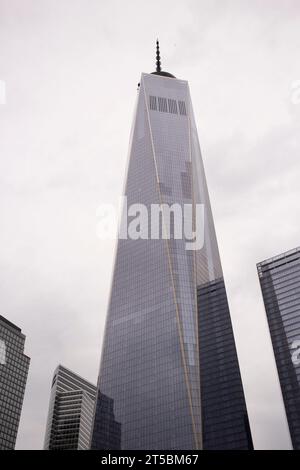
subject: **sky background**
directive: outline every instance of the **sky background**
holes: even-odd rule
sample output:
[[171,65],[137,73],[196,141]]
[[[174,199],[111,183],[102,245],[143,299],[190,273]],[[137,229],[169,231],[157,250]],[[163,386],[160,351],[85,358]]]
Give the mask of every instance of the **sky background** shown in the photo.
[[96,384],[111,275],[114,243],[97,239],[97,207],[103,203],[116,203],[122,191],[137,86],[141,72],[152,72],[155,67],[155,41],[158,35],[161,45],[162,67],[178,77],[189,81],[208,183],[255,447],[259,449],[287,449],[291,446],[256,270],[257,262],[300,245],[300,160],[300,100],[293,89],[300,77],[300,0],[164,0],[160,1],[84,0],[0,0],[0,79],[6,84],[6,104],[0,104],[0,314],[20,326],[27,337],[25,351],[31,358],[31,362],[17,444],[17,449],[40,449],[43,444],[52,376],[59,362]]

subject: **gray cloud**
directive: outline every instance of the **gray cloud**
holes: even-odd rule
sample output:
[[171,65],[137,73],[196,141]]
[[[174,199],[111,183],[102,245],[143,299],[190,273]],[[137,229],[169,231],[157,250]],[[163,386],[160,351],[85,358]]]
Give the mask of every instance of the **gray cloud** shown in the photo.
[[259,448],[288,448],[290,444],[255,267],[256,262],[299,244],[299,137],[300,105],[293,105],[290,96],[291,83],[300,78],[300,65],[297,59],[300,43],[298,21],[300,5],[298,1],[197,1],[133,2],[84,0],[38,1],[0,0],[0,78],[6,82],[7,105],[0,105],[0,313],[20,325],[27,336],[26,351],[32,359],[18,440],[18,448],[40,448],[43,441],[52,373],[58,363],[62,363],[96,383],[113,257],[113,242],[99,242],[96,236],[96,210],[99,203],[116,201],[122,191],[129,135],[138,80],[142,71],[152,71],[154,67],[154,40],[160,36],[163,66],[178,77],[189,79],[212,202],[255,444]]

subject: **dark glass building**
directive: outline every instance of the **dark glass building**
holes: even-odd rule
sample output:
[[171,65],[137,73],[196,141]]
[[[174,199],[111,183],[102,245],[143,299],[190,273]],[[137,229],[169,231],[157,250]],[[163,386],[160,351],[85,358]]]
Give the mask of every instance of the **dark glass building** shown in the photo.
[[15,446],[20,418],[30,362],[30,358],[24,354],[25,336],[21,331],[21,329],[0,315],[0,450],[12,450]]
[[52,382],[49,409],[46,430],[44,448],[47,450],[85,450],[90,448],[91,431],[96,393],[96,388],[95,386],[63,366],[59,365],[55,371]]
[[[152,207],[171,207],[175,204],[184,215],[186,207],[191,207],[190,219],[196,226],[198,206],[202,208],[202,226],[204,240],[195,250],[187,245],[187,236],[178,237],[179,222],[174,216],[167,220],[167,211],[162,213],[159,226],[160,236],[138,237],[130,237],[130,230],[123,232],[127,216],[123,213],[116,255],[100,368],[94,430],[92,444],[92,449],[247,449],[252,448],[245,401],[213,221],[188,84],[161,69],[158,55],[156,73],[141,75],[131,137],[125,192],[128,209],[139,203],[152,215]],[[170,228],[170,236],[166,236],[166,227]]]
[[274,353],[288,422],[292,443],[294,449],[300,450],[300,247],[269,259],[262,262],[257,265],[258,272]]
[[98,408],[93,430],[93,436],[94,442],[101,442],[104,449],[117,450],[121,449],[121,425],[115,419],[114,410],[113,406],[114,404],[112,399],[103,394],[99,390],[97,399],[98,403]]
[[252,441],[238,361],[234,340],[226,291],[223,278],[199,286],[197,290],[198,298],[199,332],[200,358],[200,379],[202,403],[203,443],[203,448],[212,450],[217,449],[253,449]]

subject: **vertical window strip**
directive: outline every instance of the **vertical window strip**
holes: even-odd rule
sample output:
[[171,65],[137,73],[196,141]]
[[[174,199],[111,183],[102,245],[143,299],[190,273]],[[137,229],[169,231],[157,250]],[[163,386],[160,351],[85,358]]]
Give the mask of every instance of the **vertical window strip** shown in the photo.
[[166,98],[158,97],[158,108],[160,112],[168,112],[167,103],[167,102]]
[[157,110],[157,100],[156,96],[151,96],[150,94],[150,109],[153,110]]
[[178,114],[177,108],[177,104],[176,100],[172,99],[168,99],[169,112],[173,114]]
[[187,115],[186,110],[186,106],[184,101],[180,101],[179,99],[178,103],[180,116],[181,115]]
[[187,114],[185,101],[177,100],[169,98],[168,99],[163,97],[158,97],[150,95],[149,100],[150,110],[152,110],[174,114],[178,114],[186,116]]

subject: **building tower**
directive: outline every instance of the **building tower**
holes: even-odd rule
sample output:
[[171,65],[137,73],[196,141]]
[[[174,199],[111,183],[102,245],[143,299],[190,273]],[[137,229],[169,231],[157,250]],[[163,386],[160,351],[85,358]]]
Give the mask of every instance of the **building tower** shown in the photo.
[[[246,449],[252,447],[244,396],[214,227],[188,84],[185,80],[176,79],[172,74],[162,71],[158,41],[157,44],[156,71],[151,74],[143,73],[140,81],[131,137],[125,192],[127,208],[133,210],[135,204],[143,205],[151,216],[153,207],[162,208],[158,227],[151,219],[151,237],[132,237],[124,233],[126,218],[124,209],[116,254],[98,384],[98,394],[92,443],[94,449],[113,449],[116,441],[103,420],[104,406],[102,394],[111,399],[113,418],[119,423],[121,436],[119,449]],[[180,225],[172,210],[168,221],[168,209],[175,205],[184,214],[186,208],[191,208],[190,222],[196,223],[197,207],[202,208],[204,244],[196,250],[187,245],[187,238],[178,236]]]
[[30,358],[24,354],[25,336],[21,331],[21,329],[0,315],[0,450],[13,450],[15,446],[23,402],[28,373]]
[[59,365],[55,371],[52,382],[49,409],[46,430],[44,448],[46,450],[85,450],[90,448],[91,431],[96,393],[96,388],[95,386],[63,366]]
[[272,343],[287,417],[293,448],[300,451],[300,247],[287,252],[259,263],[257,267]]

